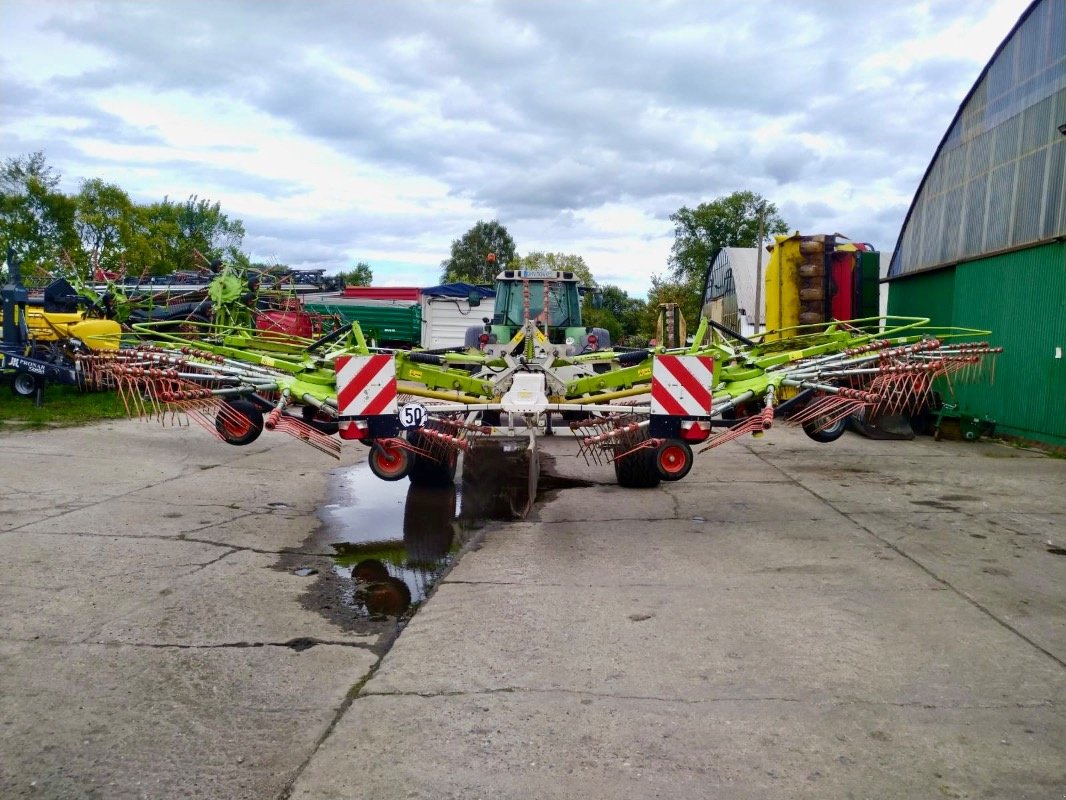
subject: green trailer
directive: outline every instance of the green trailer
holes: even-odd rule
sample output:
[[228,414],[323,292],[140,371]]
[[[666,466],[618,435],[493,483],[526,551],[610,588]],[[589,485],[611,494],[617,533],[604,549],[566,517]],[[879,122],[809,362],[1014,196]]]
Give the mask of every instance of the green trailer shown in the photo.
[[420,345],[422,321],[421,308],[419,302],[378,300],[365,300],[358,302],[331,301],[327,302],[307,302],[304,307],[308,311],[338,318],[345,323],[358,322],[367,340],[381,347],[411,347]]

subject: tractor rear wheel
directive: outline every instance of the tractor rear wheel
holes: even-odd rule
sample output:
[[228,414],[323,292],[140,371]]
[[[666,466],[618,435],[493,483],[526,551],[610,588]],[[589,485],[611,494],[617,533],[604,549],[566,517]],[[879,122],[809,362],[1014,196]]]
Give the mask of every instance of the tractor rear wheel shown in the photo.
[[411,452],[396,443],[384,443],[377,441],[373,444],[369,457],[369,466],[374,475],[385,481],[398,481],[408,474],[411,464]]
[[668,439],[655,450],[655,465],[661,479],[667,481],[678,481],[685,477],[689,472],[693,464],[693,455],[691,447],[684,441],[677,439]]
[[616,477],[619,486],[626,488],[654,488],[660,484],[661,478],[656,465],[656,449],[646,447],[635,451],[624,457],[614,459],[614,465]]
[[215,421],[216,430],[226,443],[237,446],[247,445],[255,441],[263,431],[264,424],[263,413],[255,404],[247,400],[238,399],[223,401]]

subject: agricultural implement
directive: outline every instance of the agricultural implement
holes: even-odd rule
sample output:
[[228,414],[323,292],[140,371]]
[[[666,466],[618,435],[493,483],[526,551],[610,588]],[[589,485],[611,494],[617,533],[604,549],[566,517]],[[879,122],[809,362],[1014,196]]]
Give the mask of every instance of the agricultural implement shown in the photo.
[[2,302],[0,350],[0,373],[9,378],[14,394],[32,397],[48,381],[77,385],[81,380],[77,366],[77,355],[99,351],[118,350],[121,327],[115,321],[89,318],[84,311],[72,287],[64,281],[56,281],[47,288],[42,303],[32,302],[21,280],[20,263],[10,249],[6,260],[10,271],[8,281],[0,291]]
[[479,336],[474,345],[445,352],[371,350],[357,325],[347,325],[318,340],[270,334],[249,328],[205,326],[201,334],[162,332],[149,324],[132,326],[143,339],[115,351],[82,354],[80,369],[96,383],[118,390],[131,414],[168,419],[182,414],[232,445],[247,445],[266,431],[289,434],[329,455],[338,456],[343,439],[370,446],[369,466],[378,478],[432,485],[452,482],[459,454],[464,454],[464,475],[496,471],[501,456],[521,459],[535,482],[537,437],[553,433],[553,415],[561,414],[579,454],[590,463],[612,463],[619,485],[638,488],[683,479],[699,454],[743,436],[760,435],[779,422],[800,426],[814,441],[829,442],[843,434],[845,418],[856,413],[920,413],[937,379],[951,384],[992,375],[997,348],[966,338],[986,332],[931,328],[923,318],[876,318],[802,326],[747,340],[702,319],[691,346],[627,351],[597,348],[586,336],[575,348],[572,335],[558,341],[547,325],[528,316],[507,342],[496,335]]

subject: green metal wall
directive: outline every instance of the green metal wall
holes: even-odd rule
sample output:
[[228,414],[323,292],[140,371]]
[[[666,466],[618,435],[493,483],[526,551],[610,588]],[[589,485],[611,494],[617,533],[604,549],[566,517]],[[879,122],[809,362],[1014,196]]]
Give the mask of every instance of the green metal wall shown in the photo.
[[889,283],[888,314],[909,317],[929,317],[933,325],[951,325],[953,316],[952,308],[954,300],[955,267],[916,276],[897,280]]
[[889,289],[889,314],[932,317],[934,323],[992,330],[991,343],[1005,350],[996,360],[994,381],[956,387],[961,409],[967,413],[996,419],[998,431],[1058,445],[1066,445],[1066,242],[1053,243],[962,264],[955,268],[893,281]]
[[357,321],[368,340],[373,339],[380,343],[419,345],[421,335],[421,308],[419,304],[407,305],[369,305],[314,303],[306,303],[306,311],[332,315],[339,314],[346,322]]

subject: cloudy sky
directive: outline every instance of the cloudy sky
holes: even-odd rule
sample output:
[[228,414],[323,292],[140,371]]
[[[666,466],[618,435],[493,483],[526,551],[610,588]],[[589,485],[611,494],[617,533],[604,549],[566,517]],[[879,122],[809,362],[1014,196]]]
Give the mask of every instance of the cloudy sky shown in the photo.
[[664,273],[672,238],[671,212],[747,188],[775,201],[788,225],[805,233],[837,232],[891,251],[912,194],[955,111],[990,56],[1028,4],[1026,0],[752,0],[456,2],[204,0],[117,2],[0,0],[0,159],[43,150],[72,193],[82,179],[97,177],[119,184],[137,201],[205,196],[246,225],[244,248],[259,260],[338,270],[365,259],[382,285],[431,285],[453,241],[480,219],[500,219],[521,252],[548,250],[582,255],[598,280],[644,296],[652,274]]

